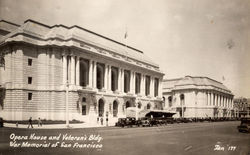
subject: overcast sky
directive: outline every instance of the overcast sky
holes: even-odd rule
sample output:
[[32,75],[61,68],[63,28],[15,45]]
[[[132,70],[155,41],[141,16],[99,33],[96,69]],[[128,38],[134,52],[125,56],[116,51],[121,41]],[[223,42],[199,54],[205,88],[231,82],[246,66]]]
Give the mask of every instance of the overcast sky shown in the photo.
[[0,0],[0,18],[6,20],[20,24],[25,20],[32,19],[49,25],[62,24],[69,26],[76,25],[80,26],[118,41],[125,43],[124,35],[127,28],[128,36],[126,40],[127,44],[141,50],[154,61],[159,64],[161,69],[165,74],[165,78],[175,78],[182,77],[186,75],[197,76],[207,76],[223,83],[237,96],[250,97],[250,0],[67,0]]

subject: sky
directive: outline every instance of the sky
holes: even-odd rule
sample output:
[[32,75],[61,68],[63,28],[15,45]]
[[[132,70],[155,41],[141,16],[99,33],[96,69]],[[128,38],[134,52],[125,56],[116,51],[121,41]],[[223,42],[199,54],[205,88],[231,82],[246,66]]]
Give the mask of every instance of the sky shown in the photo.
[[[48,25],[61,24],[68,26],[77,25],[95,32],[143,51],[148,56],[155,62],[159,64],[160,68],[165,74],[164,78],[169,79],[183,77],[187,75],[194,76],[205,76],[221,82],[229,88],[237,98],[241,96],[250,98],[250,0],[66,0],[0,0],[0,19],[7,20],[21,25],[26,19],[32,19]],[[124,36],[126,31],[128,35],[125,41]]]

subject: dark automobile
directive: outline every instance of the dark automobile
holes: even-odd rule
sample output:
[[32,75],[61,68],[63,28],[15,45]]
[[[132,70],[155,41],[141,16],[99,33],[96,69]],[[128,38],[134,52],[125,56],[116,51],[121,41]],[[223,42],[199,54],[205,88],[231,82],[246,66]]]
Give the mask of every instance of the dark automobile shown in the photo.
[[3,118],[0,117],[0,127],[2,127],[4,126],[3,123],[4,125]]
[[119,118],[117,123],[114,125],[120,127],[124,127],[125,126],[126,118]]
[[148,126],[150,126],[150,122],[149,118],[145,117],[141,118],[138,120],[138,125],[143,127]]
[[250,118],[242,118],[241,120],[241,124],[237,127],[239,132],[248,132],[249,134],[250,130]]
[[132,127],[134,125],[138,125],[138,124],[135,118],[131,117],[126,117],[128,118],[119,118],[117,124],[116,122],[116,126],[120,126],[123,127],[127,126],[128,127]]

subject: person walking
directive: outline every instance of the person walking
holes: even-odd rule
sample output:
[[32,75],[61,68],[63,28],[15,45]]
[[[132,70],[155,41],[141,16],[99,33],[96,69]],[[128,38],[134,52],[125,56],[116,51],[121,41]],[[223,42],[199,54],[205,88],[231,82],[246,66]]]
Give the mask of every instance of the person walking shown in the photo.
[[103,118],[101,116],[101,125],[103,125]]
[[108,116],[106,119],[106,126],[108,126]]
[[28,128],[31,126],[33,129],[32,121],[32,117],[29,118],[29,123]]
[[38,127],[41,126],[42,128],[42,122],[39,116],[38,121]]

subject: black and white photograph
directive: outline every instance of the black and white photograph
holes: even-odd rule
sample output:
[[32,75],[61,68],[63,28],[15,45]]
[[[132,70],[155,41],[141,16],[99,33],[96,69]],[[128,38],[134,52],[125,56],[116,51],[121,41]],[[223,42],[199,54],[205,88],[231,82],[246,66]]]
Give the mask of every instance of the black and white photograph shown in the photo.
[[47,154],[86,155],[250,155],[250,0],[0,0],[0,155],[42,155]]

